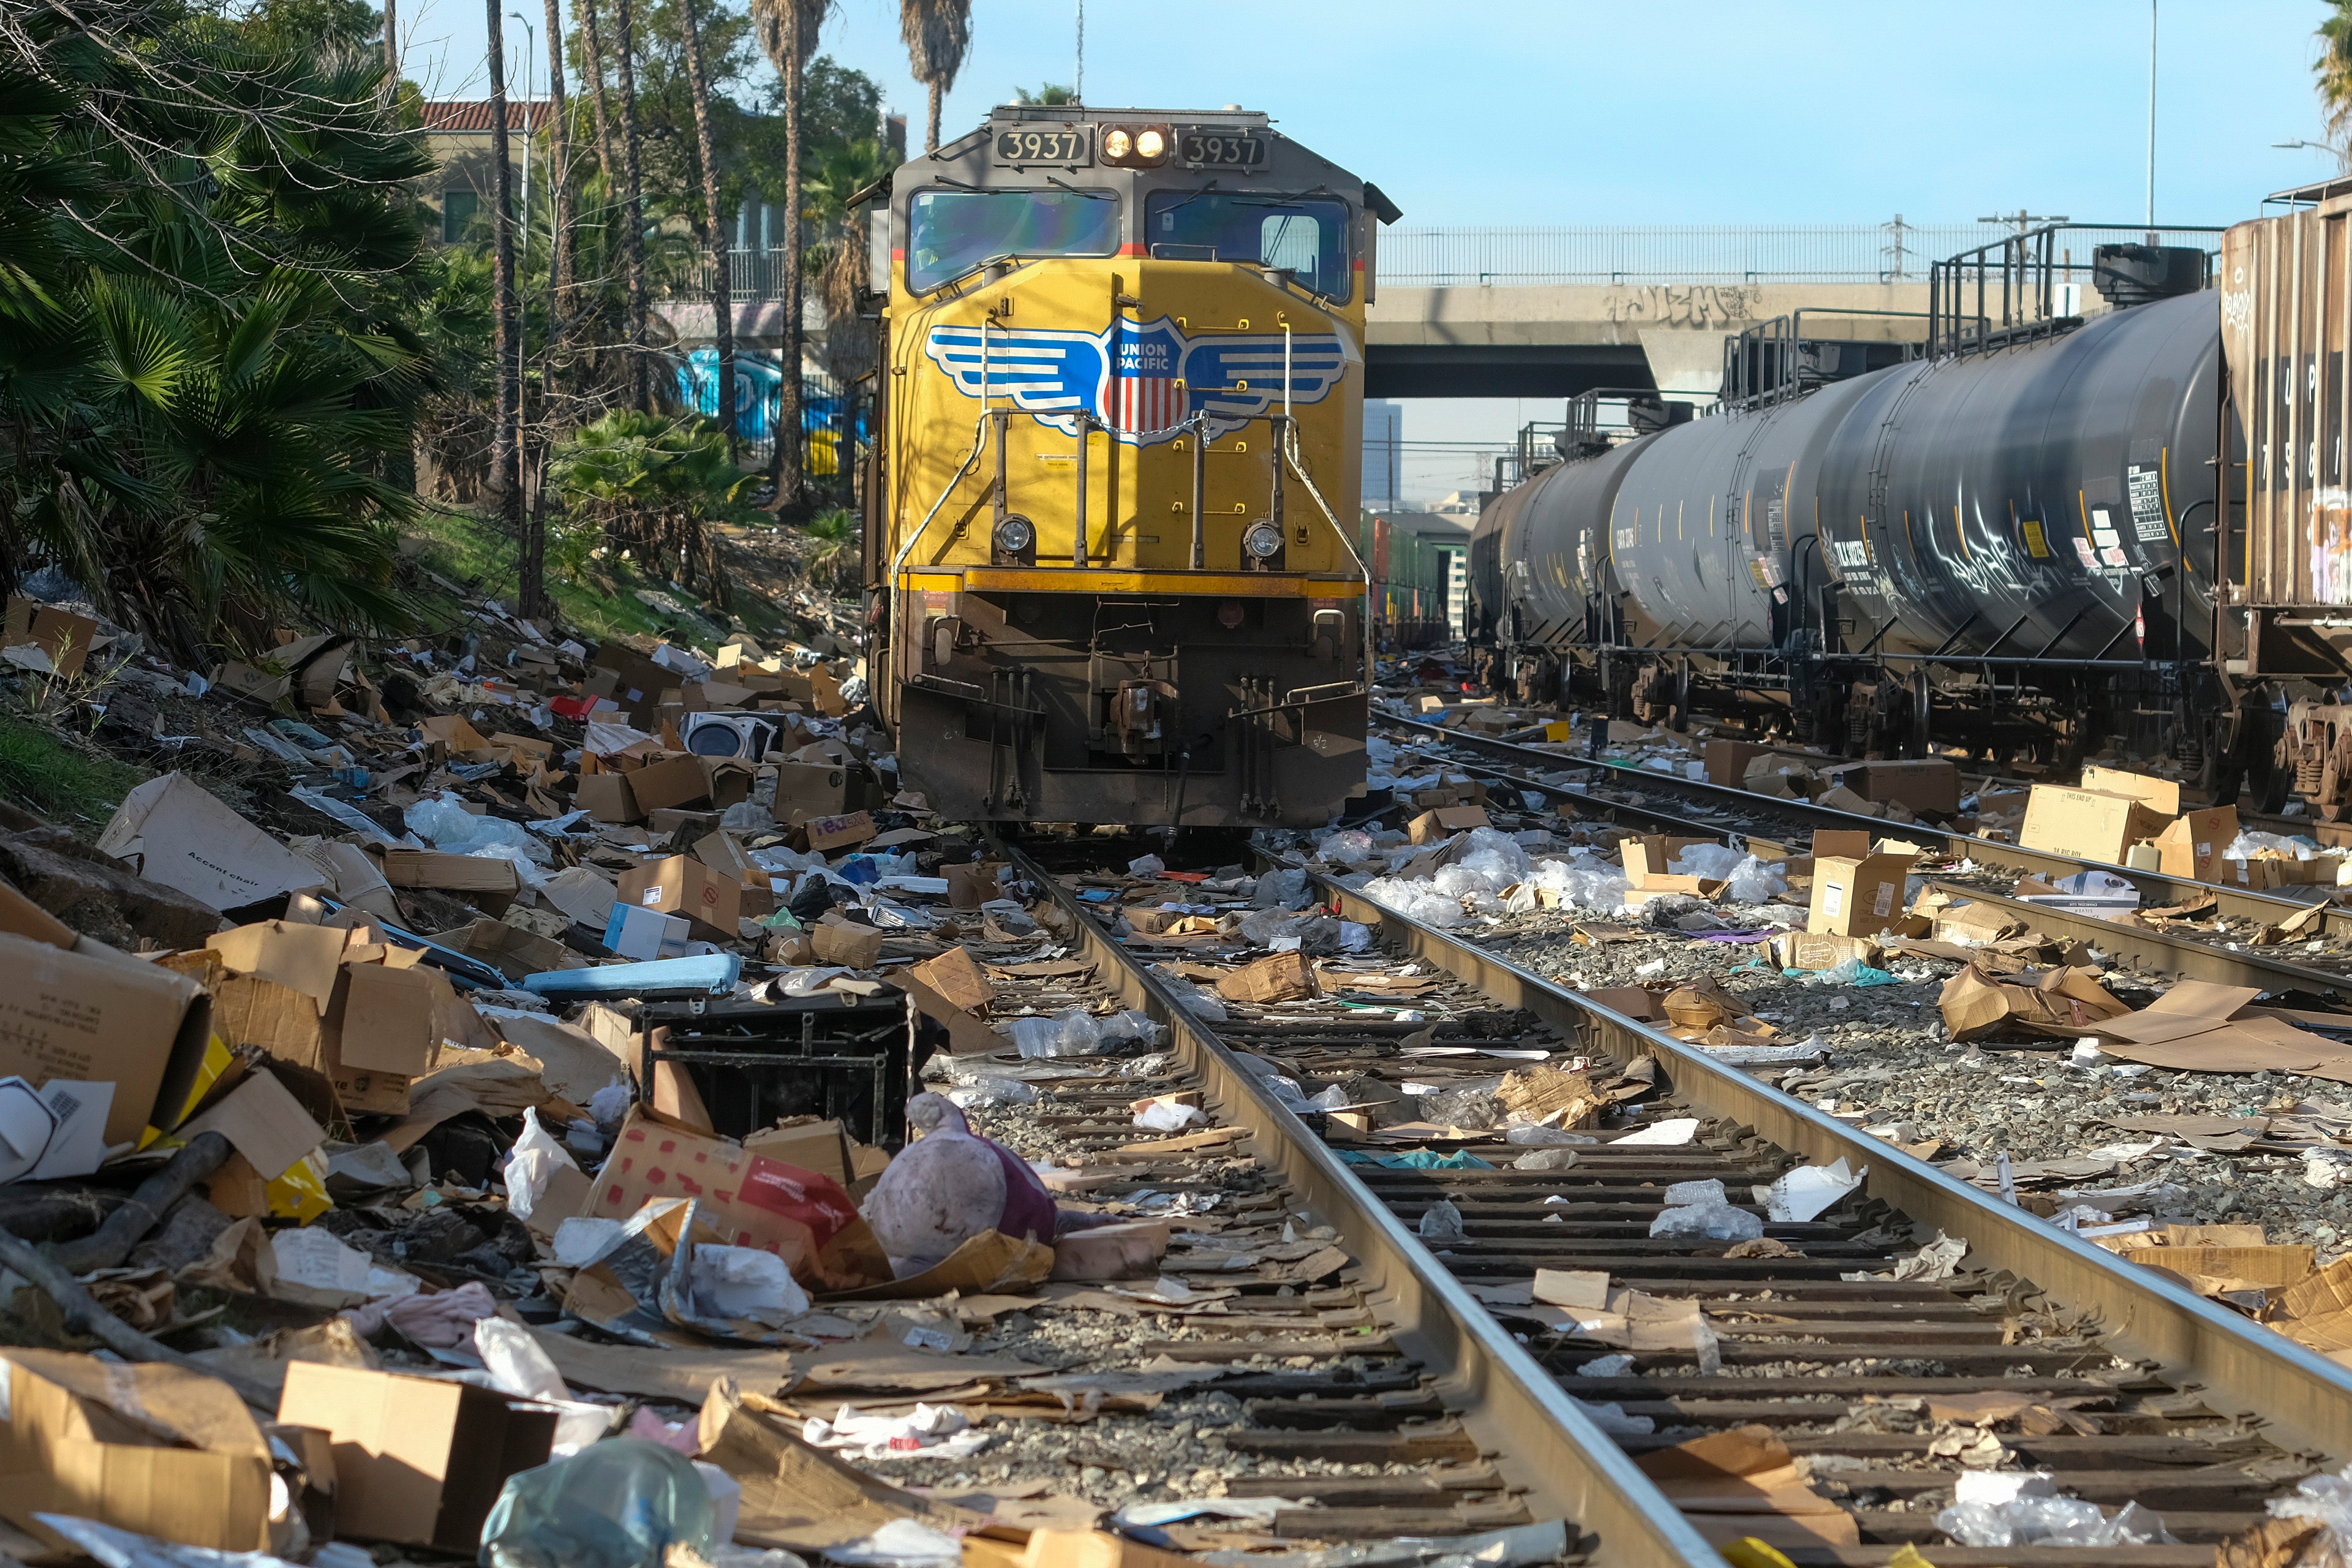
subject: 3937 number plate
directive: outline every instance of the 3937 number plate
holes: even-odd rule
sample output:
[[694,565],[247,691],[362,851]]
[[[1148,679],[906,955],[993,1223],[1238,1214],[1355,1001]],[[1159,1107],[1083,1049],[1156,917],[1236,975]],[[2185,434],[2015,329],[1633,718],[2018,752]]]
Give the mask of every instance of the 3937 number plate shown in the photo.
[[1060,130],[1027,129],[1000,132],[994,143],[997,162],[1015,164],[1091,165],[1093,162],[1092,134],[1088,128]]
[[1181,132],[1179,150],[1182,162],[1217,166],[1253,166],[1265,162],[1265,143],[1262,138],[1244,134],[1188,131]]

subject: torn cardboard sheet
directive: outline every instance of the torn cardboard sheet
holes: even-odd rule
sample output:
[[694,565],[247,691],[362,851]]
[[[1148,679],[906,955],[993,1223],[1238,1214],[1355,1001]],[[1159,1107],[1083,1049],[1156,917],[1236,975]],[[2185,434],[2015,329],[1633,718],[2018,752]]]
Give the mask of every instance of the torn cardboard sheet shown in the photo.
[[859,1541],[895,1521],[912,1520],[941,1531],[973,1530],[986,1521],[984,1516],[925,1500],[871,1477],[800,1439],[773,1418],[748,1407],[743,1398],[723,1385],[712,1388],[698,1420],[702,1459],[726,1471],[743,1489],[734,1536],[738,1544],[815,1553]]

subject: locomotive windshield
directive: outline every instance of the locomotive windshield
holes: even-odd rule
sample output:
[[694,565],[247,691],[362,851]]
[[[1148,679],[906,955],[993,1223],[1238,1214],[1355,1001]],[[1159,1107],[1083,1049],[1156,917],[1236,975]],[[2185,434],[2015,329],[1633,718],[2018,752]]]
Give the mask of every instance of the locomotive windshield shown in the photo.
[[909,290],[920,293],[958,279],[988,261],[1005,257],[1108,256],[1118,249],[1120,202],[1110,194],[1053,190],[981,191],[926,190],[914,195],[910,204],[908,283]]
[[1146,226],[1150,254],[1156,258],[1254,263],[1290,270],[1302,285],[1326,297],[1345,298],[1351,291],[1348,250],[1349,207],[1337,199],[1205,191],[1155,193],[1148,200]]

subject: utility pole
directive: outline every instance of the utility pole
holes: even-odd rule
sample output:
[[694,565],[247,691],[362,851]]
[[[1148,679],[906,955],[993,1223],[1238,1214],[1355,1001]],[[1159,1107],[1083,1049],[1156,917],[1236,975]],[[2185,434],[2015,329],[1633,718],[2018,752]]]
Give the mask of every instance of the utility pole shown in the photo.
[[[531,123],[536,33],[530,23],[515,10],[506,15],[524,28],[528,39],[522,56],[524,81],[521,117],[522,152],[522,176],[514,285],[520,298],[523,274],[527,273],[530,220]],[[515,361],[515,444],[519,479],[528,483],[532,474],[525,432],[527,424],[527,381],[525,366],[527,313],[519,306],[513,353]]]
[[2021,237],[2038,226],[2063,224],[2071,221],[2067,215],[2032,215],[2021,205],[2017,213],[2010,215],[1997,214],[1976,220],[1979,224],[2013,226],[2016,236]]
[[2158,245],[2159,237],[2155,224],[2156,205],[2155,195],[2157,129],[2158,0],[2150,0],[2150,37],[2147,191],[2147,243],[2152,247]]
[[1074,102],[1082,105],[1084,101],[1083,81],[1085,42],[1085,0],[1076,0],[1076,65],[1072,94]]

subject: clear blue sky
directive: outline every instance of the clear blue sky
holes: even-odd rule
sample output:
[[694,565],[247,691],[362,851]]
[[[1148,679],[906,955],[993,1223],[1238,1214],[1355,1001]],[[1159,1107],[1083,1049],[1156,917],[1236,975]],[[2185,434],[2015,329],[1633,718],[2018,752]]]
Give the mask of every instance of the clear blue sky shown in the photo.
[[[1087,6],[1085,98],[1097,105],[1176,108],[1237,103],[1271,113],[1291,135],[1380,184],[1415,225],[1877,222],[1900,212],[1912,222],[1959,222],[2017,206],[2085,220],[2137,222],[2147,201],[2148,0],[1980,0],[1966,6],[1906,0],[1582,0],[1268,5],[1260,0],[1092,0]],[[2323,135],[2310,75],[2318,0],[2162,0],[2158,68],[2157,206],[2168,224],[2224,223],[2252,214],[2263,195],[2329,171],[2330,158],[2271,143]],[[1076,0],[974,0],[973,51],[945,108],[946,135],[961,134],[1019,86],[1073,80]],[[484,0],[402,0],[410,72],[436,97],[481,92]],[[895,0],[839,0],[821,49],[874,76],[920,140],[925,96],[908,73]],[[1522,418],[1558,418],[1557,405],[1482,402],[1408,409],[1407,439],[1501,438]],[[1416,460],[1408,489],[1430,495],[1470,482],[1473,460]]]

